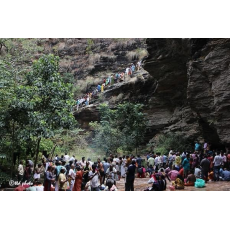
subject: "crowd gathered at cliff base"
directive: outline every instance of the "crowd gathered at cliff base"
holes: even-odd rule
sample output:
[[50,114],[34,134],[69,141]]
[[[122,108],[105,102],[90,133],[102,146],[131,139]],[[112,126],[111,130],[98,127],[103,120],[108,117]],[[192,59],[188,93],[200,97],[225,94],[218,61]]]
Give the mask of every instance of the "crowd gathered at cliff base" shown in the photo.
[[78,111],[80,107],[88,106],[90,104],[90,100],[95,97],[100,93],[103,93],[105,89],[106,88],[116,83],[125,81],[125,77],[127,76],[132,77],[134,72],[137,71],[138,71],[142,68],[141,65],[141,61],[139,61],[135,64],[131,63],[131,65],[126,68],[124,72],[118,72],[114,74],[112,74],[103,79],[103,81],[94,89],[88,92],[80,97],[76,99],[76,110]]
[[[21,161],[18,167],[18,180],[20,184],[14,191],[116,191],[121,190],[130,191],[134,191],[134,184],[135,178],[149,178],[148,182],[149,186],[147,186],[147,181],[145,191],[162,191],[166,190],[167,183],[171,183],[168,190],[182,190],[187,186],[194,186],[198,188],[202,188],[210,181],[230,181],[230,154],[223,151],[211,150],[210,145],[205,142],[203,146],[196,141],[194,151],[181,153],[177,151],[171,150],[166,154],[162,155],[159,153],[152,152],[145,155],[146,159],[139,156],[129,155],[120,157],[112,154],[102,160],[98,158],[96,162],[92,162],[90,158],[78,160],[73,156],[71,157],[67,154],[60,157],[56,156],[53,160],[43,155],[41,162],[35,168],[32,160],[27,160],[25,168]],[[117,183],[120,179],[125,181],[125,188],[118,188]],[[148,163],[144,166],[144,160]]]

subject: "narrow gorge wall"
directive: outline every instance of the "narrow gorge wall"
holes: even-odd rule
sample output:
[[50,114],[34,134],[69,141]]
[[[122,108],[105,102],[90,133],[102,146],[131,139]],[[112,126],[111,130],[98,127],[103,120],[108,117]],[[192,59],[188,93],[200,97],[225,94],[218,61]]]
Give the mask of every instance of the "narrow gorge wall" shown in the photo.
[[[104,101],[108,103],[111,107],[115,107],[119,103],[126,101],[137,103],[143,103],[146,115],[150,121],[146,138],[146,143],[158,133],[179,133],[187,137],[192,141],[197,140],[206,140],[212,143],[214,147],[230,146],[229,134],[230,128],[230,65],[230,39],[146,39],[148,57],[144,59],[143,64],[144,69],[135,75],[131,81],[115,85],[104,92]],[[88,123],[92,120],[99,120],[98,105],[99,101],[90,107],[84,109],[75,115],[77,120],[81,123],[84,128],[89,128]]]
[[148,110],[152,123],[152,127],[161,126],[162,130],[157,130],[164,132],[179,132],[192,139],[205,139],[217,146],[223,145],[230,146],[230,141],[229,137],[230,131],[230,115],[229,117],[230,108],[230,39],[147,39],[147,48],[149,55],[144,62],[144,67],[157,82],[158,86],[156,91],[149,103]]

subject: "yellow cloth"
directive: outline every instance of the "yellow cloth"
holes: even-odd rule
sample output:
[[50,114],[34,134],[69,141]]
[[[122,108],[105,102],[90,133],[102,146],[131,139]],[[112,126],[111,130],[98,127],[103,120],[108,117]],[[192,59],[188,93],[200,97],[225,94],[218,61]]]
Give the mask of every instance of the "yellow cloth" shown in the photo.
[[58,183],[59,189],[61,189],[66,190],[67,188],[67,183],[66,182],[63,184],[64,181],[66,181],[66,176],[62,173],[59,174]]
[[104,90],[104,86],[102,84],[101,88],[101,92],[105,91]]

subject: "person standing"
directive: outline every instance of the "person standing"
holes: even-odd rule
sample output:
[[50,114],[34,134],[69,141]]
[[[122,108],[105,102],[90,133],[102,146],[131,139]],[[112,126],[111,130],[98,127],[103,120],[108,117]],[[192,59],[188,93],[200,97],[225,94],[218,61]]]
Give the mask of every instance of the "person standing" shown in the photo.
[[21,160],[18,167],[18,182],[21,182],[23,179],[24,172],[23,163]]
[[64,160],[67,164],[69,162],[69,158],[70,158],[68,154],[66,153],[65,152]]
[[75,170],[75,168],[74,164],[72,164],[70,169],[69,172],[68,177],[69,175],[70,181],[70,191],[72,191],[73,187],[74,187],[76,174],[74,168]]
[[154,165],[155,159],[154,159],[152,155],[151,154],[147,162],[148,166],[152,165],[153,167]]
[[98,170],[100,174],[100,185],[102,185],[105,175],[105,173],[103,165],[99,157],[98,159]]
[[58,179],[58,183],[59,191],[66,191],[67,187],[67,181],[66,177],[64,173],[65,173],[65,169],[63,168],[61,168],[60,173]]
[[[109,164],[107,159],[105,157],[104,160],[106,162],[103,163],[104,173],[105,173],[106,173],[107,170],[110,166],[110,164]],[[104,184],[105,180],[105,174],[104,174],[103,181],[102,179],[102,184]]]
[[201,178],[207,181],[208,179],[208,173],[210,169],[210,161],[208,160],[206,155],[205,155],[203,160],[202,160],[200,164],[201,168]]
[[218,152],[214,159],[213,163],[214,165],[214,181],[219,181],[219,173],[221,165],[222,165],[223,159],[220,155],[220,152]]
[[124,156],[123,157],[120,162],[121,166],[121,177],[124,178],[125,176],[126,171],[125,173],[126,160]]
[[82,182],[83,176],[83,170],[81,170],[80,166],[77,166],[76,169],[77,170],[75,180],[74,186],[72,190],[73,191],[81,191]]
[[26,182],[30,181],[31,177],[31,175],[32,171],[30,166],[28,162],[24,171],[24,174],[23,181],[28,181]]
[[53,171],[54,168],[52,166],[48,166],[47,171],[45,173],[44,189],[44,191],[51,191],[51,186],[52,182],[56,181],[54,180]]
[[127,170],[126,181],[125,191],[134,191],[134,183],[135,177],[136,165],[135,167],[136,161],[134,160],[132,160],[131,166],[130,164]]
[[82,157],[82,160],[80,161],[80,165],[83,169],[86,165],[85,157]]
[[139,169],[140,167],[141,169],[142,163],[142,157],[141,159],[140,155],[138,155],[136,161]]
[[90,180],[91,190],[92,191],[99,191],[99,173],[100,172],[96,171],[96,167],[97,167],[94,163],[92,166],[92,170],[89,172],[88,176],[88,180]]
[[182,163],[184,174],[184,178],[187,178],[189,170],[190,170],[190,169],[189,154],[187,154],[185,159],[184,159]]

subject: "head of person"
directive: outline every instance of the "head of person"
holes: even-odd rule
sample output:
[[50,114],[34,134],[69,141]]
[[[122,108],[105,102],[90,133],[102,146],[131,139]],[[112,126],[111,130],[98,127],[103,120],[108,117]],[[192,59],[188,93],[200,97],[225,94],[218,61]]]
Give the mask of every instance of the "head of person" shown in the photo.
[[136,161],[134,160],[132,160],[132,165],[135,165],[136,163]]
[[63,174],[65,173],[65,169],[63,168],[61,168],[60,173],[64,173]]
[[97,164],[93,164],[92,166],[92,170],[95,171],[97,166],[95,165]]
[[98,158],[97,161],[99,164],[101,162],[100,158]]
[[70,167],[73,163],[73,161],[69,161],[69,162]]
[[110,164],[110,171],[113,170],[113,166],[114,168],[113,164]]
[[107,185],[109,189],[113,186],[114,182],[114,180],[110,179],[108,179],[106,183],[106,185]]
[[187,154],[186,157],[188,160],[190,156],[190,154]]
[[74,169],[75,167],[73,163],[71,166],[71,169]]
[[62,161],[62,166],[65,166],[66,162],[67,161]]
[[48,166],[47,171],[51,171],[52,167],[53,166]]
[[77,172],[78,171],[82,170],[81,169],[81,168],[78,164],[76,167]]
[[85,157],[82,157],[82,162],[85,162]]

